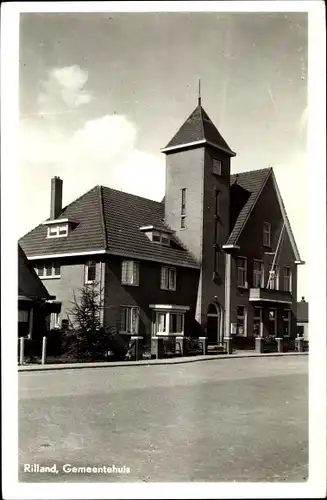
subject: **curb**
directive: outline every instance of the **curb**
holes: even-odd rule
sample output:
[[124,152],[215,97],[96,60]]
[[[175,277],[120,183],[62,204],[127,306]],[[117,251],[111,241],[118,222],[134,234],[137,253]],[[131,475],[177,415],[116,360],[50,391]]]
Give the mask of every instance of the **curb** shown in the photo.
[[112,362],[90,363],[76,363],[40,365],[28,365],[18,366],[18,372],[52,371],[57,370],[65,370],[95,368],[133,367],[138,366],[149,366],[192,363],[197,362],[223,359],[258,358],[292,356],[307,356],[309,352],[291,352],[289,353],[267,353],[263,354],[259,353],[248,354],[246,355],[242,354],[220,355],[210,355],[180,358],[144,360],[125,362]]

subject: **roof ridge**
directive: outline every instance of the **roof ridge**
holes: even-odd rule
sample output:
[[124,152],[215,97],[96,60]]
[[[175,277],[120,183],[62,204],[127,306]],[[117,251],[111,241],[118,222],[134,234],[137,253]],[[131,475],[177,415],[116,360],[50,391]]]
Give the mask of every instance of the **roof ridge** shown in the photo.
[[201,117],[200,122],[201,124],[203,137],[205,138],[204,124],[203,121],[204,120],[203,111],[205,114],[205,111],[203,107],[201,106],[203,105],[199,105],[200,111],[200,119]]
[[107,249],[107,234],[105,221],[104,214],[103,192],[103,189],[101,185],[98,186],[99,195],[100,215],[101,224],[103,232],[104,248],[106,251]]
[[125,194],[129,196],[133,196],[133,197],[148,201],[156,204],[161,205],[162,202],[160,201],[153,200],[149,198],[131,193],[128,193],[128,192],[106,186],[101,185],[100,187],[103,189],[105,189],[116,192]]

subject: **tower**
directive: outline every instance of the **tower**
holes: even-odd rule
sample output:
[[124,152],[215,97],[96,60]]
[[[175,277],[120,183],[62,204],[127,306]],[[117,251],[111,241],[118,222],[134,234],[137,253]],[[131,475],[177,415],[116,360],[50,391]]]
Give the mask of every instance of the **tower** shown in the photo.
[[166,156],[165,222],[175,231],[176,235],[193,254],[200,264],[201,268],[198,292],[196,319],[201,326],[205,327],[208,307],[214,300],[223,311],[224,305],[225,257],[222,247],[228,240],[230,220],[230,159],[236,155],[230,148],[217,129],[203,108],[200,95],[198,105],[167,145],[162,151]]

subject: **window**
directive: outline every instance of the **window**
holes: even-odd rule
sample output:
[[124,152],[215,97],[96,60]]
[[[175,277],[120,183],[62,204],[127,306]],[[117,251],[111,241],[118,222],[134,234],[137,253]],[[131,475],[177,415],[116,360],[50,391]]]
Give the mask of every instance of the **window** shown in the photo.
[[48,227],[47,236],[48,238],[59,237],[66,237],[68,234],[68,224],[62,225],[52,225]]
[[27,310],[19,310],[18,313],[18,322],[24,323],[28,323],[29,319],[29,314]]
[[246,308],[243,306],[238,306],[237,309],[237,315],[236,330],[236,334],[242,336],[246,336],[246,327],[247,319]]
[[168,233],[162,233],[158,231],[153,231],[152,236],[152,241],[160,243],[164,245],[169,245],[170,240],[169,237]]
[[60,328],[61,324],[60,319],[60,313],[56,312],[52,313],[51,312],[50,323],[50,328],[53,329]]
[[283,335],[284,337],[288,337],[290,336],[291,322],[291,311],[288,309],[284,309],[283,314]]
[[186,190],[184,187],[181,191],[181,215],[186,215]]
[[237,260],[237,282],[238,286],[246,287],[247,285],[247,279],[246,281],[247,275],[247,259],[243,257],[239,257]]
[[139,263],[131,260],[127,260],[122,262],[122,279],[121,277],[122,284],[127,285],[139,286]]
[[175,268],[167,267],[161,267],[161,279],[160,288],[164,290],[172,290],[172,291],[176,290],[176,270]]
[[139,308],[131,306],[123,306],[119,309],[121,310],[120,333],[136,335],[138,334],[139,322]]
[[279,266],[275,265],[274,264],[274,268],[269,271],[269,284],[268,288],[272,290],[278,290],[279,288]]
[[292,290],[292,277],[291,268],[287,266],[285,266],[284,269],[284,291],[291,292]]
[[174,334],[174,335],[178,334],[183,335],[184,333],[184,313],[166,312],[156,312],[156,323],[155,328],[157,334],[165,335]]
[[186,209],[186,189],[184,188],[182,189],[181,190],[181,228],[184,229],[185,227]]
[[35,269],[36,272],[40,278],[60,278],[61,274],[61,269],[60,265],[56,262],[53,262],[49,261],[44,263],[44,262],[37,264],[36,268]]
[[277,334],[277,310],[275,309],[269,309],[268,312],[268,334],[271,335],[276,336]]
[[85,266],[85,283],[94,283],[96,278],[96,262],[92,261],[90,262],[88,262]]
[[220,213],[220,192],[219,190],[215,190],[215,215],[218,217]]
[[253,333],[255,337],[262,337],[263,335],[263,311],[261,307],[254,307],[254,316],[253,329]]
[[258,260],[254,260],[253,263],[253,287],[256,288],[263,288],[264,286],[264,267],[263,262]]
[[267,222],[264,222],[263,225],[263,245],[267,246],[271,246],[271,224]]
[[222,164],[221,160],[219,160],[215,158],[213,158],[213,173],[216,175],[221,176],[222,170]]

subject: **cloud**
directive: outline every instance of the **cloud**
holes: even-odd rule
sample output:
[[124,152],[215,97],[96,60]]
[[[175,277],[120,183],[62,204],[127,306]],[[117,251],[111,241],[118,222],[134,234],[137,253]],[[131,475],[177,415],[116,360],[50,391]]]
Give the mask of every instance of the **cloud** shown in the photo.
[[58,174],[64,181],[64,204],[68,204],[76,198],[96,185],[100,184],[160,201],[164,194],[165,177],[164,158],[138,149],[137,144],[137,128],[125,115],[106,115],[86,122],[83,126],[70,134],[64,134],[57,125],[49,124],[46,128],[34,120],[21,121],[20,136],[20,193],[22,218],[20,231],[21,235],[48,217],[50,198],[50,178]]
[[59,113],[66,109],[75,109],[84,104],[90,103],[93,99],[92,94],[85,90],[85,86],[88,80],[88,72],[83,70],[77,65],[60,68],[55,68],[49,71],[47,79],[41,82],[41,91],[38,97],[38,103],[40,112],[46,114]]

